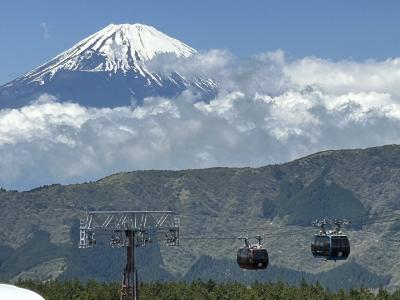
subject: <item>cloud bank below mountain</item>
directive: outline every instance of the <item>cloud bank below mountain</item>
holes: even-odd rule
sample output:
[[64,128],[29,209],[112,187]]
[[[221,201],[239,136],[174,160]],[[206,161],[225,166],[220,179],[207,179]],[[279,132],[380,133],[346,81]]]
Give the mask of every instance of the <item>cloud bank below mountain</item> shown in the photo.
[[177,169],[219,166],[257,166],[288,161],[320,150],[376,146],[400,142],[400,58],[381,61],[333,61],[310,57],[298,60],[288,61],[282,51],[261,54],[245,60],[240,60],[227,51],[213,50],[206,53],[200,53],[191,58],[178,58],[162,55],[151,62],[150,67],[153,71],[169,73],[173,69],[187,78],[202,77],[215,79],[219,84],[219,95],[209,102],[204,102],[189,90],[173,99],[159,97],[146,99],[142,106],[120,107],[111,109],[83,107],[74,103],[58,103],[56,98],[43,94],[38,100],[23,108],[0,111],[0,185],[9,189],[25,189],[45,184],[79,182],[97,179],[115,172],[142,169]]

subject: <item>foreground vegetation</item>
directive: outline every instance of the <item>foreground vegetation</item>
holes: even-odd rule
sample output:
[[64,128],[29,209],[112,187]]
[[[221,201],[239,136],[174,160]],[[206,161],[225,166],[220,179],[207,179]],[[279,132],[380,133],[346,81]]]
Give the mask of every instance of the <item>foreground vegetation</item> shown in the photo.
[[[140,287],[140,299],[234,299],[322,299],[326,300],[365,299],[400,299],[400,290],[391,295],[384,290],[372,291],[367,289],[353,290],[347,292],[341,291],[334,293],[324,289],[319,283],[309,285],[304,282],[297,286],[292,286],[285,283],[258,283],[248,286],[238,283],[218,284],[212,281],[206,282],[196,282],[190,283],[180,282],[158,283],[142,283]],[[42,283],[30,281],[18,282],[18,286],[30,289],[36,291],[48,300],[119,300],[120,283],[99,283],[95,281],[90,281],[83,283],[77,280],[63,282],[57,281]]]

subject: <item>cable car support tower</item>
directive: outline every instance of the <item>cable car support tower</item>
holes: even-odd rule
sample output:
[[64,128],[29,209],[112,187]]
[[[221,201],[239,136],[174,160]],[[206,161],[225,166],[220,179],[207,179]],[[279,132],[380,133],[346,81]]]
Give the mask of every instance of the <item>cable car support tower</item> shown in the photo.
[[172,211],[89,211],[81,222],[80,227],[80,237],[79,248],[90,248],[96,245],[95,232],[110,234],[110,247],[126,247],[126,264],[123,273],[123,277],[120,300],[139,300],[138,285],[138,278],[135,257],[135,247],[146,246],[151,240],[150,236],[154,234],[163,234],[165,243],[171,246],[175,246],[179,245],[179,219],[174,216]]

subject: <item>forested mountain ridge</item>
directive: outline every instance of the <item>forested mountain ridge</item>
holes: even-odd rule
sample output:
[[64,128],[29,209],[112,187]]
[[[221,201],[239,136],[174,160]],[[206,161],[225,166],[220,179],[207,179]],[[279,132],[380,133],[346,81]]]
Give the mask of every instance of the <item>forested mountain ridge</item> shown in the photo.
[[[42,187],[26,192],[0,190],[0,201],[2,209],[0,213],[1,235],[0,276],[4,278],[54,278],[59,276],[69,278],[79,276],[87,278],[91,276],[110,281],[113,277],[102,273],[112,269],[116,275],[122,267],[123,259],[117,250],[98,247],[88,251],[97,251],[97,261],[90,261],[91,254],[77,249],[77,223],[87,209],[105,210],[112,209],[116,210],[167,209],[174,210],[181,218],[182,247],[169,249],[161,243],[152,245],[151,256],[143,256],[143,278],[151,280],[157,279],[188,278],[199,259],[206,256],[218,261],[235,258],[235,251],[241,245],[240,241],[230,241],[184,240],[185,237],[210,235],[225,236],[239,235],[245,233],[271,235],[265,242],[270,254],[270,262],[274,267],[313,274],[332,271],[348,263],[354,263],[360,266],[357,272],[376,274],[382,284],[388,284],[393,287],[400,285],[400,267],[396,228],[400,222],[382,222],[381,216],[394,213],[400,209],[400,159],[400,146],[390,145],[365,149],[327,151],[314,154],[288,163],[257,168],[215,168],[196,170],[168,171],[139,171],[115,174],[95,182],[72,185],[55,185]],[[336,264],[312,259],[309,246],[313,231],[308,227],[312,219],[325,216],[344,217],[359,223],[367,221],[368,225],[348,229],[352,251],[348,262]],[[151,268],[157,267],[153,278],[147,277],[145,264]],[[293,235],[293,228],[304,229]],[[366,284],[370,278],[356,284]],[[354,280],[360,276],[354,273]],[[230,274],[233,281],[236,275]]]

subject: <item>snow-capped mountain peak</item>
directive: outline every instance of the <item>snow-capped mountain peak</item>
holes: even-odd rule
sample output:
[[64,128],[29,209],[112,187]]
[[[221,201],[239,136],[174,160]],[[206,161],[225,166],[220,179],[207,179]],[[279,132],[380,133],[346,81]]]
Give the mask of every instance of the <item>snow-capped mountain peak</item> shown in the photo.
[[190,81],[173,71],[169,74],[158,74],[148,69],[148,61],[161,54],[168,54],[186,58],[196,53],[196,50],[182,42],[163,33],[151,26],[139,24],[111,24],[106,27],[84,39],[69,49],[30,72],[0,87],[0,107],[19,107],[25,105],[44,93],[54,95],[61,101],[76,101],[85,105],[102,107],[107,106],[126,105],[133,102],[140,103],[145,98],[151,96],[162,96],[169,97],[174,96],[186,89],[191,88],[203,94],[211,95],[215,92],[216,85],[211,79],[198,77]]
[[124,72],[131,70],[138,71],[142,76],[150,75],[144,63],[153,58],[158,54],[166,53],[175,55],[179,57],[187,57],[197,52],[196,50],[174,38],[168,36],[151,26],[140,24],[110,24],[110,25],[88,37],[56,57],[51,61],[43,65],[24,76],[28,81],[43,81],[43,77],[48,74],[51,79],[58,70],[79,71],[111,71],[116,72],[120,70]]
[[157,30],[154,27],[140,24],[125,24],[117,25],[111,24],[104,29],[105,32],[100,31],[98,35],[108,36],[108,40],[104,42],[105,39],[100,39],[93,47],[93,51],[98,51],[107,55],[118,55],[128,53],[135,60],[140,60],[145,61],[154,58],[157,54],[164,53],[172,53],[178,56],[188,57],[196,52],[196,50],[176,39],[170,37]]

